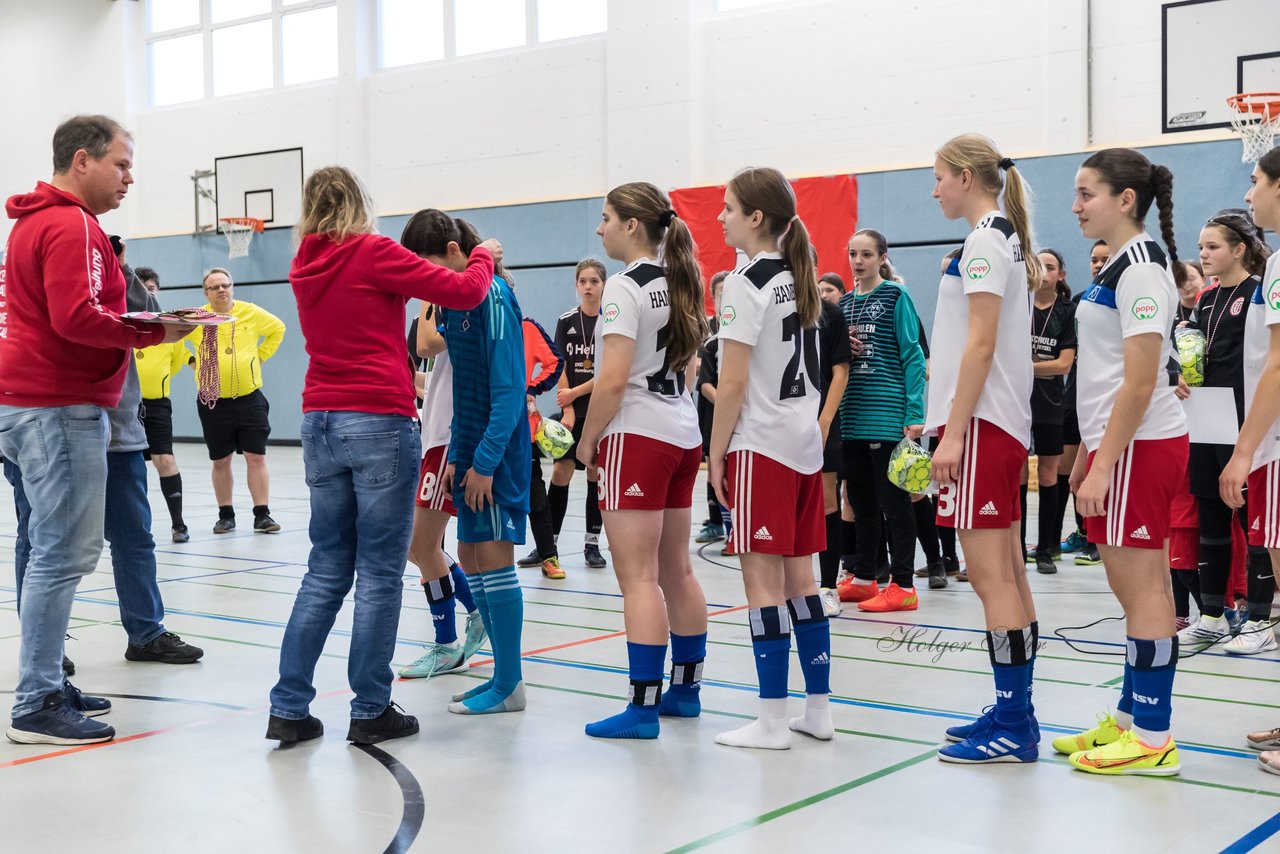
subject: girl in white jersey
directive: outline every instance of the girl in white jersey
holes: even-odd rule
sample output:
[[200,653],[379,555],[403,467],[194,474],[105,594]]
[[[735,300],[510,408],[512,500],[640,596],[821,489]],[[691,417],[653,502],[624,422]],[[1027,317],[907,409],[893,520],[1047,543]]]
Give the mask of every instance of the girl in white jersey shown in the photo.
[[[1077,381],[1077,409],[1084,451],[1075,461],[1070,481],[1090,541],[1097,546],[1111,587],[1125,612],[1127,644],[1121,697],[1115,715],[1107,715],[1090,731],[1053,740],[1054,750],[1068,754],[1073,767],[1093,774],[1170,776],[1179,772],[1178,750],[1169,735],[1171,698],[1178,653],[1174,606],[1167,571],[1168,540],[1173,497],[1183,482],[1190,454],[1185,416],[1165,371],[1173,349],[1170,334],[1179,300],[1176,285],[1186,273],[1177,258],[1173,232],[1171,172],[1131,149],[1107,149],[1088,157],[1077,174],[1074,209],[1085,237],[1105,240],[1112,251],[1110,259],[1083,293],[1077,312],[1080,357]],[[1165,251],[1144,230],[1143,221],[1153,202],[1157,205]]]
[[[1249,545],[1267,547],[1273,569],[1280,570],[1280,254],[1270,255],[1260,286],[1255,293],[1245,337],[1245,366],[1246,416],[1233,453],[1220,478],[1221,497],[1228,506],[1238,509],[1244,505],[1243,487],[1248,484],[1250,518]],[[1280,230],[1280,148],[1274,148],[1260,159],[1251,176],[1252,186],[1245,197],[1258,228]],[[1280,775],[1280,727],[1247,735],[1248,745],[1263,751],[1259,757],[1261,770]]]
[[[728,244],[743,251],[752,260],[726,278],[720,315],[721,364],[707,473],[722,503],[732,508],[733,546],[740,556],[761,698],[759,720],[716,737],[718,743],[731,746],[776,749],[789,749],[792,729],[828,741],[834,734],[829,707],[830,636],[828,622],[813,577],[813,556],[826,545],[822,481],[823,447],[818,421],[821,375],[816,333],[821,307],[808,231],[796,213],[795,195],[787,179],[774,168],[745,168],[729,181],[720,218]],[[805,715],[787,722],[787,673],[793,627],[807,694]]]
[[[1030,697],[1038,630],[1033,600],[1026,580],[1020,531],[1019,485],[1030,439],[1033,371],[1027,345],[1031,335],[1030,294],[1038,285],[1042,271],[1031,240],[1025,185],[1012,160],[1004,158],[988,138],[970,133],[950,140],[936,152],[934,195],[948,219],[966,218],[973,229],[940,281],[933,341],[932,370],[925,429],[940,436],[933,458],[933,477],[939,485],[938,525],[956,529],[967,561],[967,577],[983,602],[986,642],[996,684],[996,704],[973,723],[947,729],[947,739],[957,742],[939,750],[940,760],[959,763],[1030,762],[1037,758],[1039,734]],[[1000,212],[998,200],[1003,191],[1006,214]]]
[[[601,318],[596,330],[597,374],[577,453],[581,463],[599,470],[599,505],[614,557],[615,572],[622,590],[630,676],[630,702],[622,713],[585,726],[592,737],[653,739],[659,735],[659,714],[693,718],[700,713],[699,686],[707,639],[706,599],[692,569],[688,549],[693,488],[701,461],[702,444],[696,408],[689,392],[686,374],[707,332],[700,275],[690,230],[673,212],[669,199],[652,184],[636,182],[616,187],[606,197],[597,233],[610,257],[628,264],[624,271],[609,278],[603,289]],[[665,697],[661,691],[669,630],[672,655],[671,685]]]

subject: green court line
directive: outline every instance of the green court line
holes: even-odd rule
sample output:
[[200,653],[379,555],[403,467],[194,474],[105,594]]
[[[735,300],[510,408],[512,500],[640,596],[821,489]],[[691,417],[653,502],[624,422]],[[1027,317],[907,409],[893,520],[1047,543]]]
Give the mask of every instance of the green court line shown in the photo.
[[666,854],[685,854],[705,847],[836,796],[881,779],[887,776],[918,764],[936,756],[936,748],[819,793],[775,809],[670,850]]

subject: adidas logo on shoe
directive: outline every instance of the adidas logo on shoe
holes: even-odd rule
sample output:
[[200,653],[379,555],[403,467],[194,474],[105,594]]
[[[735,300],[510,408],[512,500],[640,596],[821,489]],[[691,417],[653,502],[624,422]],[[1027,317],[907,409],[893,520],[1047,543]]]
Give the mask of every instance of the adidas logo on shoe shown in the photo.
[[827,652],[823,652],[818,656],[811,660],[811,665],[817,665],[830,664],[830,658]]
[[980,509],[979,514],[985,516],[991,516],[998,515],[998,511],[993,501],[989,501]]
[[767,527],[763,526],[754,533],[753,538],[757,540],[772,541],[773,538]]
[[626,497],[645,497],[645,492],[641,489],[637,483],[633,483],[624,493]]
[[1008,754],[1011,750],[1019,750],[1023,746],[1003,736],[997,740],[991,741],[984,745],[976,745],[977,749],[988,756],[993,758]]
[[1151,537],[1146,526],[1144,525],[1132,532],[1131,531],[1130,538],[1150,541]]

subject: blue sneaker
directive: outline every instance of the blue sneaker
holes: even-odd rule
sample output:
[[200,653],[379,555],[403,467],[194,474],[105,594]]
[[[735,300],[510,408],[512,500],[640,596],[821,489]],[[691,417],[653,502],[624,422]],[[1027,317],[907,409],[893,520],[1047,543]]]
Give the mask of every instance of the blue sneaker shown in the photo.
[[109,700],[99,697],[85,695],[68,680],[64,680],[62,694],[67,704],[74,710],[79,712],[86,717],[94,717],[106,714],[111,710],[112,706]]
[[111,726],[91,720],[67,704],[64,694],[60,691],[47,695],[40,710],[14,719],[5,736],[14,743],[27,744],[81,745],[110,741],[115,737],[115,731]]
[[973,723],[953,726],[946,729],[945,734],[946,739],[950,742],[956,743],[965,741],[975,732],[988,725],[988,719],[993,718],[994,712],[994,706],[986,706],[979,717]]
[[1061,553],[1077,552],[1083,549],[1088,543],[1087,539],[1083,533],[1077,530],[1070,534],[1066,540],[1061,543]]
[[1230,633],[1233,637],[1238,635],[1245,622],[1248,620],[1249,614],[1247,610],[1243,609],[1224,608],[1224,616],[1227,620],[1230,628]]
[[992,714],[979,719],[982,726],[974,728],[967,740],[942,747],[938,752],[939,759],[946,762],[965,764],[1011,763],[1030,763],[1038,760],[1038,743],[1035,738],[1030,715],[1015,726],[1000,725]]

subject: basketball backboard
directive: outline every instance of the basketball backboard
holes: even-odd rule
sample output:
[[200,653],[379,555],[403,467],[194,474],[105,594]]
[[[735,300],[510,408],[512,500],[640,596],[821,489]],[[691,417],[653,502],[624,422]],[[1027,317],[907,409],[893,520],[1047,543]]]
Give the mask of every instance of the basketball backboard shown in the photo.
[[218,218],[235,217],[251,217],[263,220],[267,229],[293,227],[301,216],[303,179],[303,148],[286,149],[215,158],[215,192]]
[[1239,92],[1280,92],[1280,0],[1185,0],[1162,4],[1162,133],[1230,127],[1231,111],[1224,99]]

